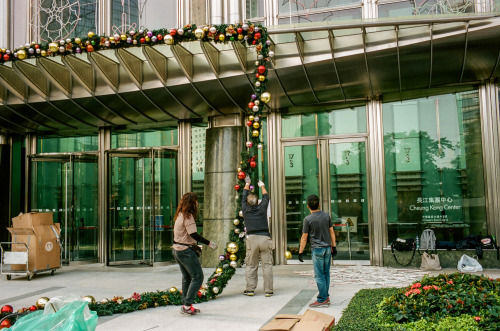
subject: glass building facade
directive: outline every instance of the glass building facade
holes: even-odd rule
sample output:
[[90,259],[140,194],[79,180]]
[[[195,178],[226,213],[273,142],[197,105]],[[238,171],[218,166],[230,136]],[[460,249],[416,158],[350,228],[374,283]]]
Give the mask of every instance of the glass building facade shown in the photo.
[[[441,44],[439,38],[431,39],[432,52],[406,54],[402,45],[413,43],[410,20],[428,19],[433,14],[433,23],[419,23],[414,26],[434,24],[431,33],[440,34],[439,18],[450,20],[443,35],[465,23],[451,14],[471,15],[498,10],[498,0],[485,3],[436,1],[431,2],[346,0],[334,1],[296,1],[250,0],[238,3],[238,8],[224,8],[222,1],[73,1],[74,5],[59,8],[66,23],[59,26],[50,20],[52,1],[34,1],[29,22],[13,23],[10,43],[29,43],[25,38],[47,41],[83,36],[90,30],[105,36],[132,30],[183,27],[196,17],[201,25],[250,20],[268,26],[275,56],[273,93],[280,96],[260,120],[262,149],[258,152],[259,179],[265,182],[271,197],[269,214],[277,264],[295,263],[304,218],[309,212],[305,201],[311,193],[320,196],[321,208],[331,215],[338,244],[338,260],[384,265],[383,252],[396,237],[414,238],[427,228],[433,229],[439,241],[457,241],[470,234],[499,236],[500,202],[499,91],[494,70],[490,78],[465,85],[468,53],[452,73],[461,79],[453,84],[439,84],[447,78],[432,71],[441,69],[433,62],[448,55],[440,48],[459,42],[451,37]],[[10,152],[10,218],[20,212],[43,211],[54,213],[54,221],[60,223],[64,262],[97,261],[110,265],[136,263],[172,263],[173,216],[181,195],[189,190],[198,194],[200,212],[197,226],[203,234],[204,215],[210,193],[223,200],[224,195],[206,188],[207,131],[216,127],[214,118],[239,114],[241,127],[247,120],[239,107],[225,104],[219,109],[199,113],[198,94],[210,107],[226,94],[233,100],[231,85],[247,92],[246,79],[253,74],[251,51],[233,50],[240,62],[230,63],[226,51],[234,48],[221,44],[208,48],[196,43],[176,48],[135,49],[126,54],[116,51],[107,63],[95,55],[75,60],[87,69],[98,63],[105,68],[93,77],[97,89],[60,107],[56,119],[67,110],[72,117],[83,109],[101,119],[96,127],[69,125],[62,130],[18,132],[10,116],[21,108],[10,100],[23,95],[17,90],[1,87],[0,124],[11,128]],[[117,124],[102,114],[107,93],[122,100],[105,104],[120,115],[121,104],[145,94],[147,102],[130,103]],[[85,91],[85,70],[79,71],[66,59],[57,64],[71,67],[75,85]],[[377,54],[390,44],[399,47],[389,62],[377,63]],[[473,59],[490,47],[476,39],[470,42]],[[49,113],[43,100],[35,99],[37,114],[34,123]],[[242,67],[245,84],[230,75]],[[116,65],[117,87],[106,70]],[[357,64],[361,63],[368,80],[358,77]],[[323,75],[314,64],[330,63]],[[385,94],[386,86],[396,80],[398,87]],[[288,26],[302,32],[295,34],[282,33]],[[203,76],[209,71],[215,78],[207,84]],[[137,75],[130,63],[140,63],[141,72]],[[202,62],[210,62],[205,71],[195,67]],[[285,260],[285,251],[293,252],[292,260]],[[402,19],[407,26],[390,23]],[[226,64],[228,75],[220,75]],[[375,26],[365,25],[380,18]],[[416,35],[428,37],[427,30]],[[234,204],[234,199],[228,199],[224,204]],[[298,73],[305,74],[306,79],[299,79]],[[358,62],[348,61],[366,56]]]

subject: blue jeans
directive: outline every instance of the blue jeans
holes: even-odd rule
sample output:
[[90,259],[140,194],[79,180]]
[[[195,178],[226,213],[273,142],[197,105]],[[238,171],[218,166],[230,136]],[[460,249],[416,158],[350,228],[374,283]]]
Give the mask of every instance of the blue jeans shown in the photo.
[[204,277],[202,268],[198,257],[195,253],[190,247],[186,249],[181,251],[173,250],[173,254],[175,259],[178,263],[180,267],[182,274],[182,289],[183,303],[185,306],[189,306],[193,303],[200,288],[203,282]]
[[319,292],[317,299],[318,302],[325,302],[329,296],[330,278],[331,254],[331,247],[319,247],[312,249],[312,258],[314,270],[314,275],[315,279]]

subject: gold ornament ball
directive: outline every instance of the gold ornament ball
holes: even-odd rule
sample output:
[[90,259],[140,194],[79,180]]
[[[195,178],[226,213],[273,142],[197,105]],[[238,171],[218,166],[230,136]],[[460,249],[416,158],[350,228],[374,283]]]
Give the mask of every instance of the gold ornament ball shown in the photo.
[[231,267],[233,268],[237,268],[237,262],[235,261],[231,261],[230,264]]
[[79,38],[75,38],[75,43],[77,44],[81,44],[81,39]]
[[197,28],[194,33],[195,33],[195,37],[198,39],[202,39],[203,38],[205,34],[203,30],[204,29],[198,28]]
[[244,36],[242,34],[238,34],[238,40],[243,40]]
[[292,253],[290,251],[286,251],[285,254],[285,256],[287,260],[292,258]]
[[19,50],[17,53],[17,55],[18,59],[22,60],[26,59],[27,55],[25,50]]
[[231,254],[230,257],[231,262],[232,261],[236,261],[237,259],[237,255],[235,254]]
[[36,304],[35,304],[38,309],[43,309],[50,299],[46,297],[43,297],[39,298],[36,302]]
[[121,40],[124,41],[128,38],[127,37],[125,34],[122,34],[120,37]]
[[49,50],[54,53],[58,51],[59,50],[59,46],[58,43],[49,43]]
[[41,53],[41,54],[43,57],[47,56],[47,54],[46,50],[42,50]]
[[215,270],[216,274],[219,274],[223,272],[223,269],[219,267]]
[[84,295],[83,300],[89,303],[90,304],[96,303],[95,302],[95,298],[93,296],[89,295],[86,296],[85,297]]
[[258,80],[262,82],[265,81],[266,77],[267,76],[261,75],[260,74],[258,79],[260,79]]
[[237,169],[237,172],[241,172],[242,170],[241,166],[240,168],[239,166]]
[[253,124],[253,128],[258,129],[260,126],[261,125],[257,122],[254,122]]
[[229,242],[231,243],[228,243],[227,247],[227,251],[232,254],[233,254],[237,253],[239,248],[237,243],[233,242]]
[[254,130],[252,133],[253,137],[258,137],[259,135],[259,131],[258,130]]
[[170,293],[174,293],[178,291],[176,287],[171,287],[169,290]]
[[236,226],[240,224],[240,223],[239,219],[234,219],[233,222],[234,225]]
[[224,34],[220,34],[218,39],[221,41],[224,41],[225,39],[225,38]]
[[249,121],[254,121],[254,117],[255,116],[251,115],[248,117]]
[[240,209],[239,214],[240,215],[238,216],[243,217],[243,213]]
[[95,35],[94,34],[91,30],[89,33],[88,31],[88,37],[91,38]]
[[235,234],[240,234],[241,230],[239,228],[235,228],[234,231]]
[[109,299],[105,298],[100,301],[102,302],[100,303],[105,304],[109,302]]
[[262,102],[267,103],[270,101],[271,95],[269,92],[265,92],[261,95],[260,99]]
[[165,43],[169,45],[172,45],[174,42],[174,38],[170,35],[166,35],[165,38]]

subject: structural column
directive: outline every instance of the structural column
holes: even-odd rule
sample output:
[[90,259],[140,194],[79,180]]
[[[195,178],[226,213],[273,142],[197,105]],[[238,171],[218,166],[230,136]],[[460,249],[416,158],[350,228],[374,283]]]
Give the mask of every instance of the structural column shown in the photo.
[[179,150],[178,158],[179,180],[178,179],[180,196],[181,197],[186,193],[191,191],[192,184],[191,183],[191,171],[192,167],[191,160],[191,123],[184,121],[180,121],[178,127],[178,136],[180,149]]
[[99,193],[98,197],[99,201],[99,219],[98,260],[99,263],[107,264],[108,252],[108,234],[107,230],[108,200],[109,188],[108,190],[109,172],[109,167],[108,162],[109,162],[106,151],[111,148],[111,130],[108,128],[100,128],[98,137],[99,145],[98,179]]
[[10,226],[11,200],[10,201],[11,189],[11,182],[10,184],[11,176],[11,157],[10,159],[11,151],[9,139],[6,135],[0,135],[0,171],[4,175],[0,177],[0,200],[3,206],[0,210],[0,229],[3,229],[0,232],[0,242],[4,242],[9,241],[8,238],[9,237],[8,232],[4,230]]
[[218,257],[222,254],[229,237],[229,233],[232,229],[236,211],[236,192],[233,187],[237,183],[236,170],[240,162],[243,140],[244,128],[242,124],[242,118],[240,114],[225,116],[217,116],[209,118],[209,127],[206,131],[204,206],[203,236],[217,244],[220,247],[216,250],[205,249],[202,258],[202,267],[215,267],[219,261]]

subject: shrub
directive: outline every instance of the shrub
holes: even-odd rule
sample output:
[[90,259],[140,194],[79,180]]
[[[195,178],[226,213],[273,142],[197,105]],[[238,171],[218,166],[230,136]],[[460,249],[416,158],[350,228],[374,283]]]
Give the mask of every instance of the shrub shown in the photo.
[[340,319],[334,328],[333,331],[353,330],[357,330],[361,331],[365,330],[376,331],[390,330],[391,329],[379,325],[376,317],[377,311],[377,306],[383,299],[396,293],[400,289],[396,288],[384,288],[380,289],[365,289],[361,290],[353,297],[348,306],[344,311]]
[[500,328],[500,299],[498,293],[500,289],[500,280],[495,280],[482,276],[459,273],[444,274],[434,277],[425,276],[422,280],[400,290],[389,298],[385,298],[379,305],[378,321],[385,326],[406,323],[404,327],[409,327],[411,323],[421,320],[426,320],[422,323],[439,324],[441,320],[447,317],[458,317],[465,314],[464,324],[468,317],[473,319],[482,330],[496,330]]

